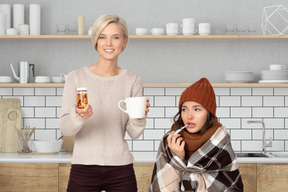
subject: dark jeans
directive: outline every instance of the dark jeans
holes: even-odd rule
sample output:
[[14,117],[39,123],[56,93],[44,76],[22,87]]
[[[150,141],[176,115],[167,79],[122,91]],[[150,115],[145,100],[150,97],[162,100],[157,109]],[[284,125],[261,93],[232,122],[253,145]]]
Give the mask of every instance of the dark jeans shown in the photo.
[[136,178],[134,172],[133,164],[126,165],[122,166],[108,166],[88,165],[84,165],[72,164],[71,168],[69,181],[68,185],[67,192],[99,192],[103,190],[107,192],[137,192],[137,187]]

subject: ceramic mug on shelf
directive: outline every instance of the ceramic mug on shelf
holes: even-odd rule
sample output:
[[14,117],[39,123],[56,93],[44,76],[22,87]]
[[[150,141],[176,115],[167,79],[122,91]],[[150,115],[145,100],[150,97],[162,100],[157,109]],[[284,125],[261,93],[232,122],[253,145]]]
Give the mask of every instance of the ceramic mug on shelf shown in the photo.
[[[145,114],[145,112],[146,104],[145,106],[146,101],[146,97],[129,97],[124,100],[120,100],[118,103],[118,105],[119,109],[128,114],[130,118],[143,118]],[[122,102],[126,104],[126,110],[121,107],[121,104]]]

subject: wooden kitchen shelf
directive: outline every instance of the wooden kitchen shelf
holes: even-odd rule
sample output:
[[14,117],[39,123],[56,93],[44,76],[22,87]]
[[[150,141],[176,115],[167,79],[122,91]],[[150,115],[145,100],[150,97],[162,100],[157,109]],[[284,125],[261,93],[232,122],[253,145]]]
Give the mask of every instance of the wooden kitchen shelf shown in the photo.
[[[280,35],[209,35],[205,36],[195,35],[161,35],[157,36],[153,35],[130,35],[129,38],[130,40],[143,41],[263,41],[288,40],[288,35],[278,36]],[[0,36],[0,41],[83,41],[90,40],[91,37],[87,35],[80,36],[78,35],[50,35],[28,36],[22,36],[16,35],[18,36]]]
[[[276,84],[278,83],[212,83],[212,86],[215,87],[288,87],[288,84],[286,83]],[[64,83],[30,83],[26,84],[12,83],[0,83],[0,88],[7,87],[12,87],[10,88],[19,87],[44,87],[64,87]],[[143,83],[143,87],[187,87],[191,85],[191,83]]]

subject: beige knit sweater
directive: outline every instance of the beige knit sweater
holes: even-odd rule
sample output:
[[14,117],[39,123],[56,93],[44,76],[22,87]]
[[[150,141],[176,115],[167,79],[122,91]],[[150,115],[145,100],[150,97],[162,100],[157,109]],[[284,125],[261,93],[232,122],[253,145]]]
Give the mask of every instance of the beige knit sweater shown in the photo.
[[[142,96],[142,79],[136,74],[127,70],[123,69],[119,75],[111,77],[105,77],[99,76],[89,71],[88,66],[80,69],[70,72],[67,77],[64,89],[61,113],[60,122],[60,130],[64,136],[75,136],[75,140],[72,160],[72,164],[99,165],[125,165],[133,163],[134,159],[129,150],[128,145],[124,138],[126,131],[132,139],[136,139],[143,133],[146,123],[146,119],[129,119],[128,115],[120,110],[117,105],[120,100],[133,96]],[[92,106],[93,114],[90,119],[85,119],[79,116],[75,111],[75,104],[77,100],[76,89],[79,87],[86,87],[88,95],[88,103]]]

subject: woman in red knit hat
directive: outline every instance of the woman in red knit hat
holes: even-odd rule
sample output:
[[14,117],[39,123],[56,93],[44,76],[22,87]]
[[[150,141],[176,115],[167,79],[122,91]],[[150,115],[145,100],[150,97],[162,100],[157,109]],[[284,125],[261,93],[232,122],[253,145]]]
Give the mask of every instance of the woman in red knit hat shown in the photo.
[[[181,95],[179,102],[179,111],[174,118],[174,123],[171,128],[171,131],[164,136],[160,144],[150,186],[149,191],[153,192],[166,191],[168,192],[177,191],[220,192],[227,191],[243,191],[243,185],[241,175],[238,168],[237,158],[232,148],[229,135],[226,130],[218,120],[216,114],[216,107],[215,94],[212,86],[207,78],[202,78],[187,88]],[[176,131],[186,127],[178,133]]]

